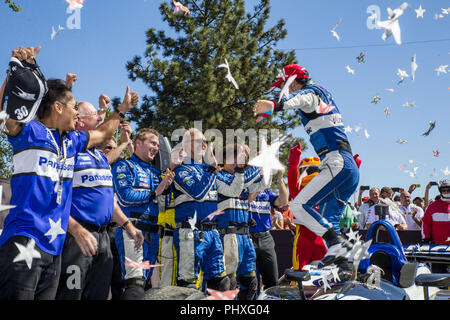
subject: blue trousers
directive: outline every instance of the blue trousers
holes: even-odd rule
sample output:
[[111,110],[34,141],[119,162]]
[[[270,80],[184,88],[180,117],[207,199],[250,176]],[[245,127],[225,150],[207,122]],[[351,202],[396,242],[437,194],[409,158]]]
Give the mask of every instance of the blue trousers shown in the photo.
[[[320,171],[304,188],[291,203],[291,209],[296,219],[296,223],[304,225],[316,234],[322,237],[331,227],[339,235],[339,222],[345,208],[345,205],[350,197],[356,191],[359,181],[359,171],[352,155],[345,151],[334,151],[327,154],[319,167]],[[320,211],[315,209],[319,205]]]

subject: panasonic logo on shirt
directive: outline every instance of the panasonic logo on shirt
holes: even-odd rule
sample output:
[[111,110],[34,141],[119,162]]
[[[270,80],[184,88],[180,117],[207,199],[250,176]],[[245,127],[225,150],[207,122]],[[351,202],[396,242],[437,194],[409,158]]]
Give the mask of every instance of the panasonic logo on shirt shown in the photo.
[[85,168],[74,172],[73,187],[76,188],[86,188],[107,187],[113,187],[113,178],[111,172],[109,168]]
[[[61,166],[58,162],[50,160],[46,158],[41,156],[39,159],[39,166],[45,165],[52,168],[57,169],[61,169],[61,167]],[[64,170],[68,170],[73,171],[74,167],[74,165],[72,164],[64,164],[63,168],[62,169]]]
[[13,176],[30,175],[30,174],[48,178],[54,181],[59,181],[61,173],[63,179],[68,179],[72,180],[74,167],[74,157],[68,157],[65,161],[59,162],[57,154],[51,151],[31,148],[17,153],[13,155]]
[[104,175],[82,175],[81,177],[82,183],[86,182],[87,181],[91,182],[96,181],[112,181],[112,176]]

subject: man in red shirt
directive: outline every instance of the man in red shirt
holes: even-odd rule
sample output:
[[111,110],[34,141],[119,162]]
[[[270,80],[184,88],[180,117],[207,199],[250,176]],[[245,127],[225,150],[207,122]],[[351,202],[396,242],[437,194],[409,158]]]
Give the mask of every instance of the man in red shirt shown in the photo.
[[[445,180],[440,182],[438,187],[441,195],[441,199],[435,201],[429,205],[422,220],[422,242],[427,243],[449,245],[450,243],[450,180]],[[447,273],[447,264],[432,264],[432,273]]]

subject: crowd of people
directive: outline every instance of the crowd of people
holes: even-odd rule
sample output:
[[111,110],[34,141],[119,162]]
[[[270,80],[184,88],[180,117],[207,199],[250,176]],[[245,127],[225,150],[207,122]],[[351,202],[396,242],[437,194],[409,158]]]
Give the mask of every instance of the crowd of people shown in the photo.
[[[339,225],[339,229],[367,230],[373,222],[379,220],[379,216],[375,214],[373,205],[382,204],[390,206],[388,210],[389,214],[387,217],[389,222],[393,223],[397,230],[403,231],[408,230],[422,230],[422,220],[427,209],[432,203],[443,198],[440,194],[433,199],[429,200],[429,189],[434,185],[438,186],[438,183],[431,181],[426,186],[424,197],[417,196],[412,198],[412,192],[416,189],[417,185],[413,184],[409,187],[407,192],[404,188],[399,188],[394,192],[396,188],[384,187],[380,189],[376,187],[367,189],[369,196],[362,196],[367,187],[361,186],[359,190],[358,200],[354,203],[348,203],[340,220]],[[295,231],[294,217],[290,208],[288,206],[272,211],[272,229],[277,230],[285,230],[287,229]]]
[[[354,207],[346,204],[358,186],[361,161],[352,152],[341,125],[338,108],[328,111],[326,125],[314,121],[320,114],[314,114],[315,104],[335,104],[327,90],[310,81],[307,71],[298,65],[285,66],[285,75],[272,85],[283,88],[288,83],[293,94],[281,104],[264,100],[257,101],[254,111],[256,117],[266,117],[282,109],[296,108],[304,113],[302,119],[318,157],[301,159],[301,145],[293,146],[289,157],[288,188],[284,183],[285,170],[280,168],[267,183],[261,168],[249,165],[250,148],[242,144],[225,145],[220,152],[224,163],[220,163],[202,132],[194,128],[186,130],[180,147],[171,151],[169,167],[159,171],[154,164],[159,151],[160,133],[150,128],[142,128],[133,136],[129,123],[123,121],[126,113],[138,104],[138,95],[127,88],[122,103],[105,119],[111,100],[105,95],[100,96],[98,110],[90,102],[77,102],[71,90],[77,79],[76,74],[67,74],[66,81],[44,78],[35,60],[39,48],[19,48],[13,51],[7,78],[0,92],[8,118],[3,118],[9,141],[13,149],[13,175],[11,179],[11,204],[15,206],[6,217],[0,239],[0,299],[17,299],[100,300],[109,299],[144,300],[146,290],[153,287],[176,286],[224,291],[238,289],[237,299],[250,301],[256,297],[260,278],[264,289],[277,284],[278,269],[274,240],[270,232],[273,227],[288,228],[296,232],[293,256],[293,268],[300,270],[307,264],[314,263],[324,266],[335,263],[340,269],[342,279],[354,272],[350,262],[336,251],[351,245],[342,235],[341,228],[368,228],[377,218],[375,207],[381,202],[389,207],[389,218],[398,230],[421,229],[424,239],[438,243],[444,234],[433,225],[437,220],[427,214],[441,213],[443,207],[437,199],[426,208],[411,203],[410,192],[401,191],[400,204],[391,199],[393,194],[389,188],[370,189],[370,199],[360,198],[357,215]],[[447,181],[439,186],[443,198],[448,198],[450,187]],[[120,128],[120,142],[112,136]],[[277,192],[272,191],[272,179],[276,179]],[[23,104],[17,113],[13,109]],[[448,222],[440,221],[448,229]]]

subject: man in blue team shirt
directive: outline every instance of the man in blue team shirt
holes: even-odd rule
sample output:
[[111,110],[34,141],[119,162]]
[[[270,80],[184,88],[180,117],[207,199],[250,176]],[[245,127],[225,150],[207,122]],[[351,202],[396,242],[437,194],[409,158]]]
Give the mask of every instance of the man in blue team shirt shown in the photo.
[[[73,191],[71,211],[68,229],[69,233],[66,238],[62,255],[61,275],[56,300],[107,300],[109,293],[113,264],[113,259],[108,231],[111,220],[121,227],[128,220],[114,200],[113,184],[110,166],[106,157],[98,148],[94,147],[78,154],[75,159],[75,165],[73,177]],[[74,127],[80,131],[94,130],[103,120],[93,105],[87,102],[79,102],[79,119]],[[137,248],[142,245],[143,237],[141,232],[135,228],[133,224],[128,223],[125,228],[129,236],[134,240]]]
[[225,261],[225,269],[227,274],[230,279],[230,289],[235,289],[237,280],[239,283],[239,291],[237,298],[241,300],[253,300],[257,289],[256,268],[255,262],[256,254],[249,233],[249,225],[251,225],[248,208],[249,206],[248,199],[249,189],[253,192],[258,192],[263,189],[267,188],[261,175],[261,169],[254,167],[245,168],[245,151],[244,146],[232,144],[223,148],[224,164],[222,170],[217,173],[217,181],[218,185],[222,184],[231,187],[239,174],[244,174],[244,178],[241,183],[235,185],[236,192],[226,195],[219,191],[224,188],[218,188],[218,208],[225,213],[216,217],[217,227],[223,246]]
[[255,197],[250,197],[249,210],[250,214],[250,218],[256,222],[255,226],[250,228],[250,235],[252,239],[256,254],[256,265],[258,274],[261,276],[264,287],[268,288],[276,285],[278,278],[278,269],[277,258],[275,250],[275,243],[270,232],[272,226],[271,221],[271,207],[278,208],[285,206],[288,202],[288,193],[283,180],[284,171],[280,170],[277,174],[277,180],[280,193],[279,195],[268,189],[261,192]]
[[114,187],[120,207],[136,227],[141,230],[144,237],[144,243],[136,250],[133,240],[120,227],[116,231],[115,238],[122,268],[122,272],[125,288],[120,299],[127,300],[139,300],[144,299],[145,288],[151,287],[151,276],[154,268],[148,269],[130,266],[128,259],[138,263],[146,261],[151,264],[155,264],[158,256],[159,240],[164,227],[157,225],[159,212],[158,197],[163,198],[167,189],[173,181],[173,173],[167,170],[163,180],[160,171],[152,166],[152,161],[159,151],[159,133],[152,129],[144,128],[139,131],[135,138],[135,152],[128,160],[120,159],[114,165],[112,170],[114,182]]
[[[128,88],[123,102],[111,116],[109,120],[95,130],[84,132],[75,131],[75,123],[78,117],[77,104],[69,88],[60,80],[46,80],[39,74],[35,58],[41,47],[27,48],[21,47],[13,51],[7,78],[0,91],[3,113],[5,109],[10,119],[5,122],[9,141],[13,148],[13,172],[11,183],[12,194],[10,204],[17,206],[10,211],[0,238],[0,300],[11,299],[15,300],[32,299],[54,299],[59,281],[62,249],[66,235],[72,198],[72,181],[75,159],[77,154],[101,143],[113,135],[125,113],[137,105],[138,99],[137,94],[129,92]],[[37,111],[38,120],[32,120]]]
[[[177,263],[178,269],[177,282],[178,286],[196,287],[201,269],[207,287],[215,290],[226,291],[230,286],[230,281],[225,272],[224,266],[223,249],[217,229],[216,217],[210,214],[217,213],[218,208],[217,203],[218,186],[216,182],[216,173],[215,160],[210,159],[212,165],[202,162],[207,146],[205,136],[197,129],[191,128],[183,135],[182,146],[186,155],[181,165],[174,169],[175,175],[174,179],[175,219],[176,226],[173,241],[177,251]],[[227,193],[225,189],[221,193]]]

